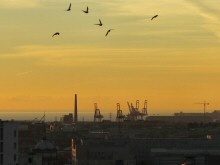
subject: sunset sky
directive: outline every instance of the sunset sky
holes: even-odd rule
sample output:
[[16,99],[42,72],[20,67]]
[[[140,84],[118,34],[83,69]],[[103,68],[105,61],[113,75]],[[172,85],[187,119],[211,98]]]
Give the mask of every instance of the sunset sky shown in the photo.
[[[116,111],[116,103],[120,102],[125,114],[128,110],[126,102],[134,102],[139,98],[141,108],[145,99],[149,102],[149,113],[172,113],[177,111],[192,112],[202,112],[202,106],[194,103],[205,101],[209,102],[208,111],[220,108],[220,0],[214,0],[208,1],[200,0],[67,0],[0,0],[0,28],[1,32],[0,43],[0,110],[23,111],[54,111],[71,110],[74,106],[74,94],[78,93],[79,103],[79,110],[87,112],[93,112],[93,103],[97,102],[101,111]],[[94,26],[100,18],[103,23],[102,27]],[[108,29],[115,29],[106,38],[105,34]],[[91,12],[87,14],[82,12],[88,6]],[[72,2],[72,8],[70,12],[65,11]],[[155,20],[149,20],[156,14],[160,15]],[[60,36],[50,37],[56,32],[60,32]]]

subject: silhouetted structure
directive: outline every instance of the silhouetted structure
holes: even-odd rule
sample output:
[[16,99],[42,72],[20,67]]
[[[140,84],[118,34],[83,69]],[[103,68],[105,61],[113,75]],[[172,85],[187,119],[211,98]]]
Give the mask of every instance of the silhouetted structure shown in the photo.
[[204,117],[204,123],[205,121],[206,110],[206,106],[210,104],[211,103],[208,103],[204,101],[203,103],[194,103],[197,104],[202,104],[204,108],[203,107]]
[[100,109],[98,109],[97,103],[94,103],[95,112],[94,115],[94,122],[101,122],[103,117],[103,116],[102,114],[101,116]]
[[0,164],[3,165],[7,165],[11,164],[15,165],[18,164],[19,155],[18,150],[18,144],[19,138],[18,140],[19,123],[15,122],[1,121],[0,119]]
[[55,146],[48,140],[45,138],[44,138],[38,143],[37,143],[30,153],[23,155],[22,154],[20,160],[19,158],[19,163],[23,165],[57,165],[57,150]]
[[73,122],[73,114],[71,113],[67,114],[69,115],[64,115],[61,119],[62,124],[72,124]]
[[131,104],[128,102],[127,102],[129,110],[130,113],[126,116],[126,120],[134,121],[139,120],[143,120],[143,117],[147,115],[147,102],[145,99],[144,108],[143,108],[141,113],[139,110],[139,100],[136,100],[136,106],[135,108],[131,102]]
[[84,165],[88,164],[91,165],[104,165],[102,164],[111,165],[151,165],[214,165],[218,165],[215,163],[219,163],[220,149],[220,142],[219,138],[213,139],[212,140],[197,138],[139,138],[131,137],[120,135],[113,135],[108,132],[91,132],[89,133],[83,134],[77,138],[73,138],[72,143],[72,147],[73,165]]
[[177,118],[185,118],[189,120],[191,117],[191,119],[195,118],[193,119],[197,118],[198,119],[193,121],[196,122],[219,122],[220,120],[220,110],[215,110],[212,112],[206,112],[205,110],[205,113],[183,113],[185,112],[174,113],[174,117]]
[[74,122],[77,123],[78,121],[78,112],[77,99],[77,94],[75,94],[75,105],[74,118]]
[[117,103],[117,113],[116,120],[117,122],[121,122],[124,121],[125,115],[123,115],[123,113],[121,109],[120,108],[120,103]]
[[145,100],[143,109],[142,110],[142,114],[144,115],[148,115],[147,104],[147,100]]

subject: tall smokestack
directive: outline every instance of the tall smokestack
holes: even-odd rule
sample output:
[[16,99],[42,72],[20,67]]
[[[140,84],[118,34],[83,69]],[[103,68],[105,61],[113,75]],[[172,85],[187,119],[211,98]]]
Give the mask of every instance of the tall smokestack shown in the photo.
[[77,94],[75,94],[75,103],[74,116],[74,122],[77,123],[78,121],[78,117],[77,110],[78,112],[77,103]]

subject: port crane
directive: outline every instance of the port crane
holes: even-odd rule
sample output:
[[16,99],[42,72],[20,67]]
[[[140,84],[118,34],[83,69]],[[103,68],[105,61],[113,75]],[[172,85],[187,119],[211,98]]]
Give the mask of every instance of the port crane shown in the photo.
[[197,104],[202,104],[203,105],[204,119],[204,123],[205,121],[206,107],[208,105],[210,105],[210,103],[209,103],[205,101],[201,103],[194,103]]
[[38,121],[38,117],[36,117],[30,122],[35,123],[45,123],[46,117],[45,111],[43,115]]
[[147,108],[147,100],[144,101],[144,106],[142,110],[142,114],[147,115],[148,115]]
[[45,123],[46,119],[46,115],[44,111],[44,114],[39,121],[40,122],[41,122]]
[[139,107],[139,100],[136,100],[136,106],[135,108],[131,102],[131,104],[128,102],[127,102],[129,110],[130,113],[128,114],[126,118],[129,120],[135,121],[136,120],[143,120],[143,117],[147,115],[147,100],[145,100],[144,107],[142,110],[142,112],[140,112]]
[[211,104],[205,101],[201,103],[194,103],[197,104],[203,104],[204,115],[206,112],[206,106]]
[[103,117],[103,115],[101,115],[100,109],[98,107],[97,103],[94,103],[95,112],[94,117],[94,122],[101,122],[101,121]]
[[120,108],[120,103],[115,104],[117,105],[117,112],[116,121],[118,122],[122,122],[124,120],[125,116],[124,114],[123,116],[123,113],[121,109]]

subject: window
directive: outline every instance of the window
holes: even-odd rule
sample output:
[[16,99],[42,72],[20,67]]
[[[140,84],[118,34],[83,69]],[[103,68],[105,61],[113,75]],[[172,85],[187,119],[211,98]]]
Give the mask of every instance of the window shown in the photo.
[[0,152],[3,152],[3,142],[0,142]]
[[18,131],[14,130],[14,137],[17,137],[17,132]]
[[15,141],[14,146],[15,151],[17,148],[17,143]]
[[16,162],[17,158],[16,154],[15,156],[14,154],[14,162]]
[[31,164],[33,161],[31,157],[29,157],[28,160],[29,163]]
[[2,165],[3,163],[3,154],[1,154],[0,157],[0,164]]
[[0,140],[3,140],[3,128],[1,126],[0,131]]

